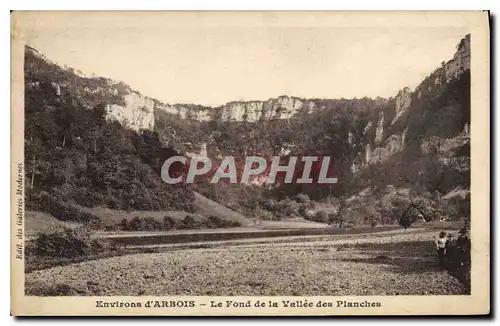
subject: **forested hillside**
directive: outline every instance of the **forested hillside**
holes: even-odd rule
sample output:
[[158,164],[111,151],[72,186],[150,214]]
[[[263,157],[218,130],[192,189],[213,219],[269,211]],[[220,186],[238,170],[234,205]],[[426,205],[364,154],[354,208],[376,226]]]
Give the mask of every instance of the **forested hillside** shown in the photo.
[[159,171],[164,160],[175,152],[161,144],[156,133],[147,129],[136,131],[129,129],[118,122],[106,119],[106,109],[108,105],[122,101],[122,97],[90,96],[83,87],[100,87],[103,78],[82,78],[37,56],[32,49],[27,48],[25,62],[25,145],[27,206],[37,205],[40,195],[50,196],[56,201],[73,203],[83,206],[94,206],[105,205],[111,208],[143,210],[178,209],[191,211],[190,204],[194,198],[191,191],[182,186],[171,186],[163,182],[159,176]]
[[[387,224],[397,220],[404,206],[414,202],[434,210],[433,217],[446,216],[456,218],[469,217],[470,149],[469,136],[470,114],[470,35],[458,44],[454,59],[444,62],[414,90],[404,88],[392,98],[332,99],[305,99],[283,96],[265,101],[232,102],[215,109],[192,104],[170,105],[143,96],[126,85],[106,78],[85,77],[71,69],[57,66],[31,48],[26,47],[25,70],[26,143],[25,148],[28,205],[37,206],[48,195],[52,201],[87,207],[106,206],[111,209],[158,210],[170,209],[192,211],[193,189],[245,215],[260,218],[285,218],[296,214],[305,215],[305,207],[311,208],[326,203],[335,209],[323,221],[343,220],[347,215],[355,223]],[[266,185],[210,184],[208,180],[192,185],[168,185],[161,180],[159,171],[164,160],[177,153],[188,155],[204,154],[215,160],[227,155],[242,157],[248,156],[299,155],[314,153],[333,157],[339,180],[338,184],[326,186],[292,184],[275,187]]]

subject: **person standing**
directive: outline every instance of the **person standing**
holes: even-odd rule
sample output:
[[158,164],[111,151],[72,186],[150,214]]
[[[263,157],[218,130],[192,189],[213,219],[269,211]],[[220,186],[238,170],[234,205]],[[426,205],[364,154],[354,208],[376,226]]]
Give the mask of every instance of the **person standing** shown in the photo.
[[470,241],[466,227],[465,226],[460,229],[459,234],[457,241],[457,248],[459,252],[460,264],[461,266],[465,268],[469,268],[470,264]]
[[443,232],[440,232],[439,236],[435,243],[436,243],[436,247],[439,260],[439,263],[442,268],[445,268],[446,258],[446,251],[447,243],[446,232],[442,231]]

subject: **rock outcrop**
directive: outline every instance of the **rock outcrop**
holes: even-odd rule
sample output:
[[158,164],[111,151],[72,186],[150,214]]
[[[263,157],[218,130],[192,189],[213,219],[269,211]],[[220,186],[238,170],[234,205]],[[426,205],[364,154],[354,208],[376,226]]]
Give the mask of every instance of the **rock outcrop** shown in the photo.
[[107,105],[107,115],[109,119],[114,119],[134,130],[143,129],[154,129],[154,108],[155,102],[152,98],[145,97],[138,93],[133,91],[124,96],[125,103],[124,105],[114,104]]
[[204,121],[217,120],[223,122],[242,122],[240,121],[254,122],[265,119],[287,119],[302,110],[307,113],[314,108],[314,102],[293,97],[285,96],[281,96],[277,98],[272,98],[265,101],[240,101],[230,102],[222,106],[216,108],[177,104],[173,105],[167,104],[160,106],[159,108],[170,114],[175,115],[182,119],[188,119],[200,121]]
[[[407,140],[408,126],[408,120],[411,116],[411,110],[414,106],[422,108],[422,97],[431,98],[448,84],[458,79],[470,69],[470,35],[466,35],[457,46],[457,51],[451,60],[444,62],[419,85],[412,91],[407,87],[400,90],[392,102],[392,107],[381,111],[376,115],[376,119],[370,120],[366,125],[362,134],[369,138],[369,131],[375,129],[373,141],[369,142],[359,154],[356,165],[350,169],[357,171],[365,165],[383,162],[394,154],[403,151]],[[421,145],[421,154],[429,154],[432,150],[445,151],[450,150],[450,144],[463,143],[467,137],[468,131],[468,124],[466,123],[461,134],[455,137],[422,136]],[[443,109],[440,107],[431,107],[433,111]],[[390,124],[385,120],[393,118]],[[414,112],[414,115],[423,114]],[[394,129],[396,124],[401,125]],[[426,112],[427,115],[434,112]]]
[[289,118],[301,110],[308,112],[314,108],[314,103],[311,101],[303,100],[295,97],[283,96],[276,98],[272,98],[265,101],[235,102],[228,103],[220,108],[222,121],[243,121],[254,122],[263,119],[284,119]]
[[407,112],[410,107],[411,103],[411,97],[412,93],[410,89],[406,86],[403,90],[399,91],[399,92],[395,99],[395,116],[391,124],[394,124],[401,116]]

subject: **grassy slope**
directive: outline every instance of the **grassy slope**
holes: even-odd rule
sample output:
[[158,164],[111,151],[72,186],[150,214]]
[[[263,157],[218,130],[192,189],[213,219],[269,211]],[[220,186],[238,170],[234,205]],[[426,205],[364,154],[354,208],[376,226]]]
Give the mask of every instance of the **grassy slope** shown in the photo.
[[[182,220],[191,213],[180,211],[130,211],[111,209],[104,207],[95,207],[91,208],[83,207],[81,209],[98,217],[101,221],[100,228],[103,229],[108,226],[112,226],[118,224],[123,219],[130,220],[136,216],[142,218],[151,217],[159,221],[163,221],[163,217],[167,216],[177,220]],[[195,204],[198,213],[206,217],[213,215],[225,220],[240,222],[242,226],[247,226],[253,224],[251,220],[236,212],[207,198],[199,193],[195,192],[196,199]],[[74,226],[78,223],[69,223],[60,221],[48,213],[27,211],[26,214],[26,227],[29,235],[33,235],[43,230],[56,226]]]
[[28,236],[32,236],[40,232],[51,230],[62,227],[68,227],[72,228],[81,226],[81,224],[69,222],[61,221],[57,219],[51,215],[47,213],[35,211],[25,211],[25,232]]
[[197,192],[194,192],[195,198],[194,204],[197,208],[198,212],[206,216],[214,215],[226,220],[240,222],[242,226],[247,226],[253,224],[251,220],[247,218],[243,215],[232,210],[214,201],[213,201]]

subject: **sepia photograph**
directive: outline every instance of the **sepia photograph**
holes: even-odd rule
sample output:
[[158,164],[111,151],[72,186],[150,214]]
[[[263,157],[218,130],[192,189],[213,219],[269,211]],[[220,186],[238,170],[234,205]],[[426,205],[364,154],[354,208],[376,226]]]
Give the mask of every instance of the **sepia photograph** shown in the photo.
[[382,312],[385,298],[400,301],[429,297],[441,303],[425,310],[436,314],[448,302],[464,302],[461,307],[479,307],[475,311],[489,311],[489,35],[488,12],[116,12],[13,12],[12,16],[13,114],[12,177],[12,260],[18,278],[13,289],[18,298],[40,303],[37,313],[44,313],[43,300],[53,300],[52,314],[65,297],[87,298],[93,314],[157,307],[154,314],[189,313],[201,308],[207,314],[224,314],[232,309],[279,309],[268,313],[297,314],[320,308],[323,314],[335,314],[342,308],[369,314]]

